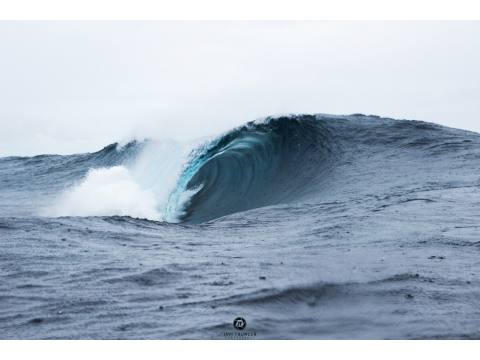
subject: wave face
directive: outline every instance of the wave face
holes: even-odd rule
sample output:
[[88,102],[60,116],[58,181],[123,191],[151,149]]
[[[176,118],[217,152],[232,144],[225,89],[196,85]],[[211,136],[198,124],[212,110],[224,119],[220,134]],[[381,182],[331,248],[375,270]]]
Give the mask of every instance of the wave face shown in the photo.
[[[179,213],[180,221],[198,223],[221,217],[233,213],[269,205],[293,201],[314,191],[313,187],[317,186],[328,169],[332,156],[333,145],[328,130],[312,116],[268,118],[260,123],[251,122],[216,139],[202,149],[195,151],[179,179],[177,187],[168,200],[167,209],[168,213]],[[190,199],[181,201],[181,194],[190,193]]]

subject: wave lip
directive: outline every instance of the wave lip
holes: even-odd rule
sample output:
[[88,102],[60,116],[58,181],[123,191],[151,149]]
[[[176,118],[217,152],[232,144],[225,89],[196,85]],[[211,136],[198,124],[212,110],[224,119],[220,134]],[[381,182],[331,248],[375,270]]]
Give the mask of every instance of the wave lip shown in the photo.
[[305,115],[273,118],[267,118],[261,122],[250,122],[219,137],[193,154],[180,176],[176,188],[169,197],[166,208],[166,213],[177,217],[180,222],[198,223],[208,221],[233,213],[294,200],[309,192],[318,183],[328,166],[333,147],[328,129],[314,116]]

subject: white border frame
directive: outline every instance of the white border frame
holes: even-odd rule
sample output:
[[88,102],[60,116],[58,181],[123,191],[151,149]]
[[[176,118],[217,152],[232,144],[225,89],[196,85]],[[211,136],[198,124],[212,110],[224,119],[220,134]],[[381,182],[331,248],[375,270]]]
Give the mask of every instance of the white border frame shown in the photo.
[[0,20],[193,20],[475,20],[480,19],[480,5],[478,0],[161,0],[61,0],[0,0]]

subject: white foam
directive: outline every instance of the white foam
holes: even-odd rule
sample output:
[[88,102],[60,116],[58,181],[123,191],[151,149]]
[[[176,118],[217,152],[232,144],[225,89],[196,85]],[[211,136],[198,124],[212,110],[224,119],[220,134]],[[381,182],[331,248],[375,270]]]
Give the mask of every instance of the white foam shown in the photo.
[[93,169],[89,171],[85,179],[79,184],[68,190],[61,195],[50,209],[47,210],[47,215],[52,216],[110,216],[114,215],[129,216],[140,218],[146,218],[154,220],[161,220],[161,215],[157,209],[157,203],[154,195],[150,190],[141,188],[127,168],[123,166],[116,166],[109,168],[105,168]]
[[131,171],[132,175],[139,186],[150,191],[155,198],[157,208],[161,215],[162,220],[168,221],[164,216],[166,206],[170,193],[175,190],[177,182],[187,158],[189,151],[189,147],[181,143],[176,142],[172,140],[163,140],[161,141],[151,141],[146,144],[142,152],[131,167]]
[[[168,203],[170,194],[175,191],[179,177],[185,166],[192,148],[196,146],[197,142],[185,144],[171,140],[149,141],[132,164],[128,166],[118,166],[106,168],[91,169],[80,183],[62,193],[54,202],[52,206],[43,213],[48,216],[110,216],[115,215],[126,216],[171,222],[178,222],[178,218],[182,213],[181,209],[171,209]],[[188,203],[188,199],[197,191],[186,191],[181,197],[177,207],[181,207]]]

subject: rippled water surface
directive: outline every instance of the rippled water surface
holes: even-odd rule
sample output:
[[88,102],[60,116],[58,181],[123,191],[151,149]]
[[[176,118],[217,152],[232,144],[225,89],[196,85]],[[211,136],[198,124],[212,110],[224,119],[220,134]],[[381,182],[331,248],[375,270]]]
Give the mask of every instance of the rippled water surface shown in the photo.
[[[149,186],[165,179],[163,172],[144,179],[144,168],[162,168],[165,160],[155,158],[155,166],[137,166],[148,145],[131,143],[123,147],[111,145],[96,153],[65,156],[9,157],[0,160],[0,339],[172,339],[185,338],[226,339],[235,331],[238,337],[262,339],[313,339],[480,338],[480,186],[480,135],[427,123],[360,116],[335,117],[319,115],[268,119],[260,125],[253,124],[216,139],[181,168],[178,184],[169,193],[204,186],[183,203]],[[158,218],[148,220],[135,215],[151,212],[126,198],[109,208],[85,207],[73,194],[81,193],[83,200],[92,194],[94,184],[105,184],[92,178],[91,168],[107,170],[122,165],[139,188],[127,188],[135,196],[153,196]],[[165,222],[164,211],[176,207],[177,222]],[[111,184],[93,191],[101,205]],[[235,330],[231,324],[237,316],[247,321],[245,330]],[[123,186],[129,186],[130,177],[121,178]]]

